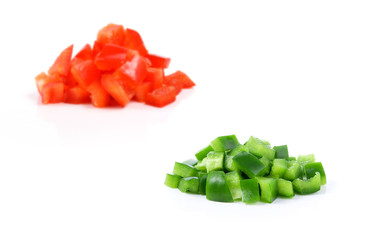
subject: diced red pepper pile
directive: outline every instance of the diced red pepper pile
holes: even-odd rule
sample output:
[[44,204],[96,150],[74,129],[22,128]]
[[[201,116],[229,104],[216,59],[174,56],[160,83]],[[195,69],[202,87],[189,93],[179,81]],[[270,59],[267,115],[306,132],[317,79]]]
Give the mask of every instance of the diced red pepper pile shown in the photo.
[[115,101],[123,107],[132,100],[145,103],[157,107],[162,107],[175,101],[176,97],[182,89],[194,87],[195,83],[184,73],[179,70],[172,74],[165,76],[164,71],[169,65],[170,59],[148,53],[140,35],[137,31],[130,29],[125,29],[122,25],[110,24],[100,30],[97,35],[97,39],[92,47],[87,43],[72,59],[73,45],[70,46],[61,53],[48,71],[47,75],[44,71],[36,77],[36,84],[42,99],[42,104],[57,103],[62,102],[74,104],[91,103],[96,107],[105,107],[111,105]]

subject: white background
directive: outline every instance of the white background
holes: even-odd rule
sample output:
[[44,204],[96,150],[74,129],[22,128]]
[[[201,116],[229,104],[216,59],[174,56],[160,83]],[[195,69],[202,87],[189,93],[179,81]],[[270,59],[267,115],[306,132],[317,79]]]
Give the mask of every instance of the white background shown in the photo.
[[[348,239],[364,239],[364,149],[365,119],[364,115],[365,43],[365,1],[308,0],[304,1],[94,1],[65,1],[1,1],[0,6],[0,64],[1,68],[0,109],[0,239],[52,239],[233,239],[314,239],[340,237]],[[192,90],[184,90],[173,104],[161,109],[131,102],[126,108],[96,109],[89,105],[41,105],[34,81],[37,74],[48,69],[60,52],[73,42],[75,53],[86,43],[93,43],[98,29],[109,23],[117,23],[140,32],[150,52],[170,57],[172,61],[167,73],[180,69],[188,74],[198,85]],[[288,144],[290,155],[315,153],[317,160],[322,162],[326,170],[328,183],[317,194],[277,200],[271,204],[246,205],[240,202],[229,204],[207,201],[204,196],[184,194],[163,185],[166,172],[171,172],[175,161],[183,161],[194,156],[195,152],[219,135],[236,134],[242,143],[251,135],[269,140],[273,145]]]

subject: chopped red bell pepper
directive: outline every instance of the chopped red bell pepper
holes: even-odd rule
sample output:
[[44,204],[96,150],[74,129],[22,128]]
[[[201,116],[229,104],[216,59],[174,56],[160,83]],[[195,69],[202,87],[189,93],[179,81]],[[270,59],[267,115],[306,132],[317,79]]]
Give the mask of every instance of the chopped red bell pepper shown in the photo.
[[73,48],[73,45],[71,45],[62,51],[48,71],[48,72],[50,75],[55,74],[65,77],[69,74],[71,60]]
[[162,107],[167,105],[170,103],[174,102],[176,98],[176,91],[174,87],[172,86],[163,86],[160,88],[156,89],[152,92],[147,94],[146,99],[146,104],[151,105],[157,107]]
[[105,44],[102,50],[98,52],[96,56],[95,57],[95,64],[99,70],[104,71],[111,71],[115,70],[121,66],[124,62],[126,60],[128,49],[124,47],[117,45],[109,43]]
[[151,67],[160,68],[168,68],[169,65],[171,60],[170,58],[167,58],[152,54],[148,54],[147,57],[151,63]]
[[102,46],[103,46],[107,43],[110,43],[118,45],[123,46],[125,35],[124,27],[121,25],[113,24],[109,24],[100,30],[99,31],[97,35],[97,42]]
[[125,32],[124,46],[127,48],[135,50],[142,56],[148,55],[147,54],[148,52],[139,33],[137,31],[130,29],[127,28]]
[[64,94],[65,96],[65,103],[77,104],[86,103],[90,102],[90,93],[79,86],[74,86],[74,87],[67,89]]
[[92,60],[87,60],[76,64],[72,66],[71,71],[71,73],[80,86],[86,89],[92,82],[96,81],[101,78],[100,77],[101,73]]
[[162,87],[164,80],[164,70],[161,68],[153,68],[151,67],[147,69],[147,73],[146,76],[144,80],[146,82],[150,82],[151,84],[152,90]]
[[137,31],[115,24],[109,24],[98,31],[97,38],[92,45],[86,44],[72,59],[73,45],[71,45],[61,52],[47,73],[42,73],[36,76],[36,83],[38,91],[42,98],[43,103],[49,103],[64,102],[73,104],[86,103],[91,102],[96,107],[106,107],[113,103],[113,99],[123,107],[130,101],[133,100],[155,106],[161,107],[175,101],[177,94],[184,88],[189,88],[195,85],[185,73],[178,71],[165,77],[164,69],[168,67],[171,59],[148,53],[141,36]]

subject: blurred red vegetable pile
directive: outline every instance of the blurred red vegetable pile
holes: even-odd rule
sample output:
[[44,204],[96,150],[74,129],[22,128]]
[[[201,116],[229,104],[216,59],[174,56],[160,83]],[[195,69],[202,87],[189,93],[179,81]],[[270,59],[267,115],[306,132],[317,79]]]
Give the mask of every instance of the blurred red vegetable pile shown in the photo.
[[116,102],[123,107],[132,100],[145,103],[157,107],[162,107],[175,101],[177,95],[183,89],[195,86],[194,82],[184,73],[180,71],[165,76],[164,71],[169,65],[171,59],[148,53],[140,35],[137,31],[130,29],[125,29],[122,25],[110,24],[100,30],[97,35],[97,39],[92,47],[87,43],[72,59],[73,45],[63,50],[50,68],[47,75],[44,71],[36,77],[36,84],[42,99],[42,104],[57,103],[62,102],[74,104],[91,103],[96,107],[106,107]]

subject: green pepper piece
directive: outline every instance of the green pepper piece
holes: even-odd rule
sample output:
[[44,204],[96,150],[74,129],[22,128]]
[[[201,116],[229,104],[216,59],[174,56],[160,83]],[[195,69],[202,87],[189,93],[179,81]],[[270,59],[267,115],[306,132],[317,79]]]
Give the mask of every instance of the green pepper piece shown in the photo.
[[281,179],[281,178],[277,180],[278,190],[278,194],[282,196],[290,198],[294,196],[294,192],[292,182],[287,180]]
[[283,145],[279,146],[275,146],[272,148],[276,151],[275,155],[275,158],[282,159],[288,159],[289,157],[287,145]]
[[288,168],[283,176],[284,179],[292,181],[295,179],[300,177],[302,172],[301,167],[297,161],[289,161],[287,162]]
[[257,202],[260,200],[259,188],[258,181],[257,179],[246,179],[240,181],[240,185],[242,193],[242,201],[246,203],[247,204],[249,204]]
[[207,177],[207,173],[201,172],[198,173],[199,181],[199,193],[205,195],[206,193],[206,185]]
[[226,173],[226,176],[227,182],[233,198],[234,200],[241,199],[242,199],[242,194],[240,186],[240,180],[242,180],[242,178],[241,174],[239,170],[235,171]]
[[326,176],[324,170],[324,169],[321,162],[316,162],[312,163],[309,163],[304,166],[304,170],[306,178],[309,179],[316,175],[314,174],[317,172],[319,172],[321,177],[321,185],[325,185],[326,183]]
[[181,179],[178,185],[178,187],[181,192],[188,193],[199,193],[199,178],[197,177],[186,177]]
[[275,200],[278,194],[277,179],[273,178],[263,177],[257,177],[258,182],[260,187],[261,193],[261,200],[262,202],[271,203]]
[[198,152],[195,154],[196,158],[200,161],[204,159],[207,155],[210,152],[215,150],[210,146],[212,145],[208,145],[208,146],[202,149]]
[[272,162],[265,157],[263,157],[259,159],[265,166],[265,168],[262,174],[262,176],[268,175],[270,172],[272,166]]
[[237,145],[236,147],[226,154],[226,156],[224,162],[224,169],[227,171],[234,171],[238,170],[238,168],[236,164],[233,160],[233,157],[238,154],[238,153],[243,151],[248,152],[248,148],[246,146],[242,145]]
[[187,177],[198,176],[198,170],[193,167],[192,166],[177,162],[176,161],[174,166],[173,173],[175,175],[177,175],[183,177]]
[[305,166],[306,164],[315,162],[315,158],[314,154],[310,154],[306,155],[299,155],[297,159],[297,161],[301,166]]
[[234,158],[233,156],[233,161],[236,162],[238,168],[243,172],[249,177],[251,178],[255,178],[257,176],[261,176],[265,170],[266,167],[257,157],[250,153],[246,152],[239,152]]
[[235,135],[230,135],[226,136],[222,136],[218,137],[211,142],[211,145],[215,152],[216,151],[225,151],[230,150],[236,147],[239,143]]
[[287,160],[290,161],[296,161],[296,157],[290,156],[290,158],[289,156]]
[[278,178],[283,177],[283,176],[287,170],[287,163],[285,159],[274,159],[270,174],[270,177],[274,178]]
[[304,180],[297,178],[299,179],[295,179],[292,183],[295,191],[296,192],[300,194],[308,194],[316,192],[320,190],[321,182],[321,177],[319,172],[315,172],[315,174],[312,178]]
[[247,142],[245,144],[249,150],[249,152],[259,157],[261,157],[265,156],[267,159],[272,160],[275,158],[275,150],[270,148],[270,143],[266,141],[262,140],[259,139],[252,136],[251,136]]
[[224,154],[226,153],[222,152],[212,151],[213,152],[209,152],[206,158],[205,158],[195,166],[195,168],[201,171],[206,171],[208,172],[218,170],[223,170]]
[[233,202],[233,200],[227,181],[225,173],[222,171],[212,171],[208,173],[206,188],[206,197],[207,199],[212,201],[227,202]]
[[184,161],[183,164],[190,165],[191,166],[195,166],[199,161],[195,159],[191,159]]
[[166,174],[166,176],[164,184],[169,187],[172,188],[177,188],[180,180],[181,178],[181,176],[179,176],[171,174]]

